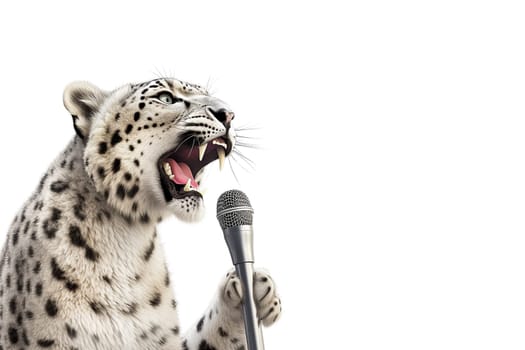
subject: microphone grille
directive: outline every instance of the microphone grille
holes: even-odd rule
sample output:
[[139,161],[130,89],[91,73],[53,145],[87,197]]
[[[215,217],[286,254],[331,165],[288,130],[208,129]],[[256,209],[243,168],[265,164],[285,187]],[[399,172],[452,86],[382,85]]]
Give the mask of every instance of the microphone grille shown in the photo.
[[217,202],[217,218],[223,230],[227,228],[243,225],[252,225],[253,219],[253,210],[246,194],[239,190],[230,190],[223,193],[219,198]]

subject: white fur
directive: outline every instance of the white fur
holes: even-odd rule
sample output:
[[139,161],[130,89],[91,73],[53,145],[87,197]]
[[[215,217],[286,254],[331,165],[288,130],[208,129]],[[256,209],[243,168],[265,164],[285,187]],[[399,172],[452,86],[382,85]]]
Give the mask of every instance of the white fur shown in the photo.
[[[67,109],[77,117],[76,127],[85,139],[76,137],[50,167],[38,188],[15,219],[9,232],[0,265],[0,345],[5,349],[39,349],[45,346],[58,350],[84,349],[181,349],[184,340],[191,349],[205,349],[203,341],[219,350],[240,349],[244,344],[240,311],[241,295],[231,298],[239,281],[232,272],[220,283],[219,290],[201,322],[201,327],[190,327],[185,340],[178,335],[179,324],[172,287],[166,283],[169,274],[161,245],[156,233],[156,224],[164,215],[173,214],[186,221],[197,220],[202,214],[203,200],[197,196],[166,202],[160,187],[157,163],[160,156],[180,143],[180,132],[190,130],[184,123],[193,119],[209,126],[192,127],[195,132],[207,127],[215,127],[210,139],[224,134],[225,129],[221,122],[199,117],[206,106],[223,107],[223,102],[206,95],[205,91],[196,86],[173,80],[174,92],[191,102],[191,109],[181,105],[150,105],[141,109],[141,121],[133,123],[141,91],[155,82],[139,87],[128,84],[108,94],[88,83],[73,83],[66,88],[64,100]],[[279,317],[281,309],[271,277],[258,271],[255,290],[260,317],[265,325],[270,325]],[[156,124],[164,123],[165,127],[136,130],[140,126],[154,123],[146,118],[156,113]],[[110,145],[116,130],[120,130],[121,140]],[[124,134],[127,124],[133,124],[134,133]],[[115,157],[120,159],[118,170],[112,170]],[[188,212],[180,206],[185,200],[192,209]],[[120,198],[118,186],[125,188],[124,197]],[[124,172],[130,172],[132,179],[123,179]],[[134,184],[141,189],[129,194]],[[108,147],[101,153],[101,143]],[[37,293],[39,283],[42,287],[41,293]],[[138,158],[140,166],[133,164]]]

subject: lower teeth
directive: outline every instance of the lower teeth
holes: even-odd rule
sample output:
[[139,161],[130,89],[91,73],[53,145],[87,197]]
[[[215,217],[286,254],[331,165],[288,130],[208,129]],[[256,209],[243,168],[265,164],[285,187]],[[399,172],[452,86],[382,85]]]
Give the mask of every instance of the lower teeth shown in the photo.
[[188,179],[186,185],[184,187],[184,191],[186,192],[190,191],[192,187],[191,186],[191,179]]
[[166,173],[166,175],[170,176],[170,180],[171,179],[172,173],[171,167],[170,167],[169,163],[165,162],[163,165],[165,173]]
[[185,185],[183,190],[186,192],[193,191],[198,191],[198,189],[193,187],[191,184],[191,179],[188,179],[186,185]]

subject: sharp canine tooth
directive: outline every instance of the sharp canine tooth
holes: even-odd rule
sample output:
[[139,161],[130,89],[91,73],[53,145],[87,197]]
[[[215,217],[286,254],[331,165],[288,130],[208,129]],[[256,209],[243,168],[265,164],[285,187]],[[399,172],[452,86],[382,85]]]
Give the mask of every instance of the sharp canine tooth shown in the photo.
[[191,180],[189,177],[186,184],[184,187],[184,191],[187,192],[191,190]]
[[174,179],[174,175],[169,175],[169,179],[172,180]]
[[222,148],[217,148],[217,152],[219,161],[219,169],[222,170],[223,168],[225,156],[225,150]]
[[206,143],[199,146],[199,161],[202,161],[204,155],[207,148],[208,143]]

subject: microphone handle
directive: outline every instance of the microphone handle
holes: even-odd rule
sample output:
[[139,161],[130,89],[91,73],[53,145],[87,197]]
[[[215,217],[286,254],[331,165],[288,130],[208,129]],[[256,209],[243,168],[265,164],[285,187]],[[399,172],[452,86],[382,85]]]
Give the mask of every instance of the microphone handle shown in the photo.
[[262,334],[262,330],[259,324],[258,325],[257,311],[254,299],[254,270],[253,263],[249,262],[245,263],[240,263],[235,266],[237,273],[242,285],[243,295],[242,309],[244,318],[245,332],[248,350],[264,350],[264,346]]
[[246,338],[247,346],[247,350],[264,350],[264,346],[262,334],[262,330],[258,323],[257,315],[257,311],[254,298],[254,269],[253,265],[254,261],[253,244],[253,229],[251,225],[242,225],[228,228],[223,230],[225,240],[229,249],[232,260],[241,283],[243,294],[242,310],[243,312]]

